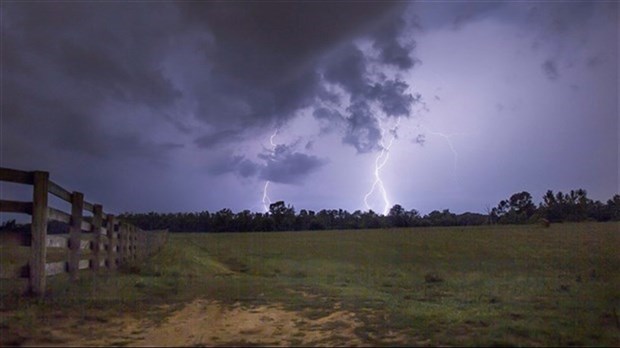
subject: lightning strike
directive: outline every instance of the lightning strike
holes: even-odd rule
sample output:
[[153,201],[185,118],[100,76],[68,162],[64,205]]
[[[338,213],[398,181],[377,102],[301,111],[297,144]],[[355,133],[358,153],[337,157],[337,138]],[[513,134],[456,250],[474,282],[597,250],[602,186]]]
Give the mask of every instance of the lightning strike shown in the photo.
[[450,149],[453,154],[454,162],[454,171],[456,172],[457,165],[458,161],[458,153],[456,150],[452,141],[452,137],[456,135],[460,135],[460,133],[444,134],[446,133],[438,132],[434,132],[423,126],[420,126],[423,130],[430,134],[441,137],[446,140],[447,143]]
[[268,187],[270,183],[270,181],[266,181],[264,187],[263,192],[263,196],[262,200],[265,213],[266,212],[270,211],[269,210],[268,206],[272,203],[268,195]]
[[364,202],[367,209],[371,210],[370,204],[368,202],[369,197],[374,193],[377,186],[384,204],[382,215],[387,215],[390,208],[390,203],[384,183],[381,177],[381,169],[385,166],[389,159],[389,152],[396,138],[396,131],[400,122],[400,117],[396,124],[389,132],[391,136],[387,144],[384,141],[387,132],[385,127],[381,124],[381,139],[379,143],[381,147],[381,151],[375,160],[374,176],[375,178],[370,190],[364,197]]
[[[268,189],[270,182],[268,179],[265,183],[263,190],[263,194],[262,201],[264,209],[265,212],[269,212],[269,206],[272,202],[268,194]],[[275,149],[277,145],[274,142],[274,138],[278,133],[279,129],[276,128],[274,132],[271,136],[269,141],[272,148],[271,152],[272,157],[275,153]]]

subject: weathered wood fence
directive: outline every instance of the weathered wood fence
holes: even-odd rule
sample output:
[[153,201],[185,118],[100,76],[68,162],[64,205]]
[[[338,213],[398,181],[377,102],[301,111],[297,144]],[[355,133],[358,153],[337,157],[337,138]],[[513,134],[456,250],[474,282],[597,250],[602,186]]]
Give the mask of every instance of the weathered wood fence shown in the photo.
[[[33,186],[33,199],[29,202],[0,199],[0,212],[24,213],[31,216],[31,229],[29,234],[19,234],[11,239],[12,244],[30,247],[27,263],[7,265],[3,263],[0,272],[0,278],[29,278],[28,287],[31,294],[43,295],[46,287],[46,277],[68,272],[71,280],[76,280],[79,271],[85,269],[96,271],[103,268],[115,269],[122,265],[140,261],[160,250],[167,241],[168,235],[167,231],[145,231],[127,223],[120,221],[112,214],[106,214],[100,204],[93,204],[85,201],[82,192],[70,192],[49,179],[49,173],[42,171],[30,172],[0,167],[0,181],[29,185]],[[47,235],[48,221],[59,221],[69,225],[69,234],[59,235]],[[51,194],[71,204],[70,214],[48,206],[48,194]],[[62,257],[62,261],[48,262],[48,250],[54,251]],[[92,213],[92,217],[83,217],[84,211]],[[7,243],[6,237],[1,243]]]

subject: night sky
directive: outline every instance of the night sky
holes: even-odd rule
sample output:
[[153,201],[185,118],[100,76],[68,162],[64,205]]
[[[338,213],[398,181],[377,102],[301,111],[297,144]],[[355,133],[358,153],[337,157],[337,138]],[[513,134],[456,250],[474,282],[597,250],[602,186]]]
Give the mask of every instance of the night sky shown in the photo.
[[[299,209],[383,210],[397,203],[425,214],[433,210],[484,212],[515,192],[529,191],[537,204],[546,190],[567,191],[583,187],[592,199],[606,201],[619,191],[618,2],[328,2],[86,2],[1,2],[1,166],[25,170],[49,170],[52,180],[68,189],[84,192],[86,201],[103,204],[108,212],[190,212],[222,209],[263,211],[268,201],[282,200]],[[2,184],[2,199],[13,199],[23,191],[12,184]]]

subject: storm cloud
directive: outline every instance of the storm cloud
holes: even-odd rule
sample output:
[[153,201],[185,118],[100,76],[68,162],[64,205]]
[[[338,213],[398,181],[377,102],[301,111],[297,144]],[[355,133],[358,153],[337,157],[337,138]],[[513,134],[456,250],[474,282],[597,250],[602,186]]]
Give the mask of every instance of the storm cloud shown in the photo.
[[[261,128],[286,121],[302,108],[312,105],[323,92],[318,72],[324,56],[342,44],[356,38],[375,36],[383,61],[402,67],[411,67],[413,63],[406,49],[395,40],[403,25],[398,16],[402,3],[361,3],[354,6],[338,3],[303,3],[299,4],[209,3],[128,4],[120,7],[101,3],[6,4],[4,27],[5,97],[10,101],[4,110],[9,119],[21,119],[22,129],[51,112],[61,112],[68,120],[68,127],[83,127],[107,137],[111,130],[96,125],[99,114],[110,105],[121,106],[122,118],[131,118],[133,113],[140,112],[145,122],[170,122],[179,130],[193,129],[196,144],[201,147],[239,140],[226,134],[239,134],[250,127]],[[70,141],[86,144],[75,151],[104,152],[109,150],[92,143],[92,135]],[[338,78],[340,82],[357,78],[364,79],[365,67],[361,61],[362,66],[350,76]],[[366,88],[366,81],[357,81],[357,87],[349,84],[347,90],[357,95],[356,87]],[[228,131],[216,133],[200,130],[227,125]],[[190,121],[169,116],[174,113],[192,114]],[[74,134],[91,133],[75,129]]]
[[[124,156],[138,157],[145,156],[157,158],[182,145],[173,141],[153,139],[135,129],[128,129],[122,126],[128,119],[147,117],[152,123],[164,120],[164,113],[182,95],[163,74],[156,58],[166,48],[161,45],[170,34],[146,18],[154,16],[165,21],[165,15],[132,4],[123,9],[84,3],[75,3],[68,6],[52,3],[30,4],[6,3],[3,7],[3,102],[2,114],[4,124],[13,131],[27,135],[27,141],[32,141],[43,147],[51,147],[61,151],[78,152],[97,157]],[[111,28],[107,23],[112,16],[127,28]],[[121,114],[118,120],[102,116],[115,109]],[[22,145],[17,142],[8,142],[9,152]]]
[[[204,30],[211,37],[201,49],[205,65],[209,67],[200,78],[203,82],[195,92],[198,103],[195,113],[198,119],[208,124],[216,125],[222,122],[236,128],[261,127],[284,123],[302,109],[314,105],[317,99],[335,97],[326,92],[319,71],[326,71],[324,78],[331,82],[341,83],[347,92],[357,95],[367,88],[365,59],[362,52],[347,43],[352,40],[377,36],[385,40],[379,49],[385,53],[383,59],[410,67],[414,63],[408,60],[408,50],[399,45],[395,37],[403,25],[393,28],[392,21],[398,18],[402,4],[370,2],[360,3],[355,6],[337,2],[321,3],[303,2],[299,3],[257,4],[253,3],[189,3],[181,5],[183,17],[187,19],[190,26]],[[356,60],[355,65],[348,69],[352,60]],[[342,63],[332,64],[332,58]]]
[[220,175],[229,173],[233,173],[244,178],[252,177],[277,183],[299,185],[310,175],[328,163],[327,159],[322,158],[298,151],[292,146],[282,144],[275,146],[272,150],[266,149],[257,156],[258,160],[252,160],[242,155],[231,155],[220,157],[216,162],[209,165],[208,170],[210,173]]
[[[234,208],[259,209],[264,180],[273,182],[274,195],[293,203],[296,199],[323,209],[325,199],[350,210],[356,209],[373,178],[374,158],[383,148],[382,139],[396,137],[395,123],[402,121],[385,170],[387,190],[398,188],[400,203],[407,207],[450,207],[456,195],[462,200],[453,204],[460,208],[466,205],[464,196],[479,197],[472,209],[504,197],[496,196],[531,185],[539,189],[571,189],[583,179],[590,193],[617,191],[617,152],[617,120],[618,4],[611,2],[403,2],[390,1],[210,2],[1,2],[1,166],[30,170],[50,170],[54,176],[95,196],[91,198],[122,209],[216,209],[227,204]],[[450,137],[463,168],[455,168],[446,139],[421,130],[420,124],[439,132],[477,135]],[[131,188],[136,200],[124,200],[117,187]],[[582,169],[564,168],[577,157],[586,162]],[[525,167],[531,167],[538,175],[519,177]],[[459,169],[461,176],[442,177],[442,173]],[[461,180],[450,193],[446,182],[455,182]],[[526,133],[534,140],[526,143],[521,140]],[[316,197],[308,193],[308,187],[316,188]],[[157,200],[162,193],[171,199]]]
[[261,167],[259,177],[262,179],[277,183],[288,184],[300,184],[307,176],[327,163],[327,159],[322,159],[314,156],[295,151],[291,147],[284,145],[277,145],[272,153],[267,155],[262,155],[259,157],[267,163]]

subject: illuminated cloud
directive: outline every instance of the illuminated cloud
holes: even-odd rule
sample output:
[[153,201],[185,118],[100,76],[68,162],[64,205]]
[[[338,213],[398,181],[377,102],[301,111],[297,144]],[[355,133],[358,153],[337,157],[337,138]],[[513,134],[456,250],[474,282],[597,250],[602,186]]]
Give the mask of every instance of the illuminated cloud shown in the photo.
[[[478,211],[517,190],[532,189],[531,193],[584,187],[596,199],[607,199],[617,188],[617,143],[618,4],[613,2],[362,2],[357,1],[248,3],[230,2],[3,2],[2,7],[2,99],[1,166],[48,170],[61,182],[84,191],[88,197],[119,209],[145,210],[259,209],[264,179],[289,185],[272,186],[288,203],[303,202],[313,209],[323,209],[326,201],[352,211],[359,208],[372,176],[373,161],[382,149],[380,121],[402,119],[398,138],[382,171],[394,202],[421,211],[446,208]],[[418,134],[416,124],[427,122],[432,130],[449,133],[468,132],[477,136],[458,138],[459,187],[449,185],[443,171],[452,170],[453,154],[441,138]],[[275,128],[283,128],[277,152],[269,156],[266,141]],[[122,191],[132,190],[129,199]]]

